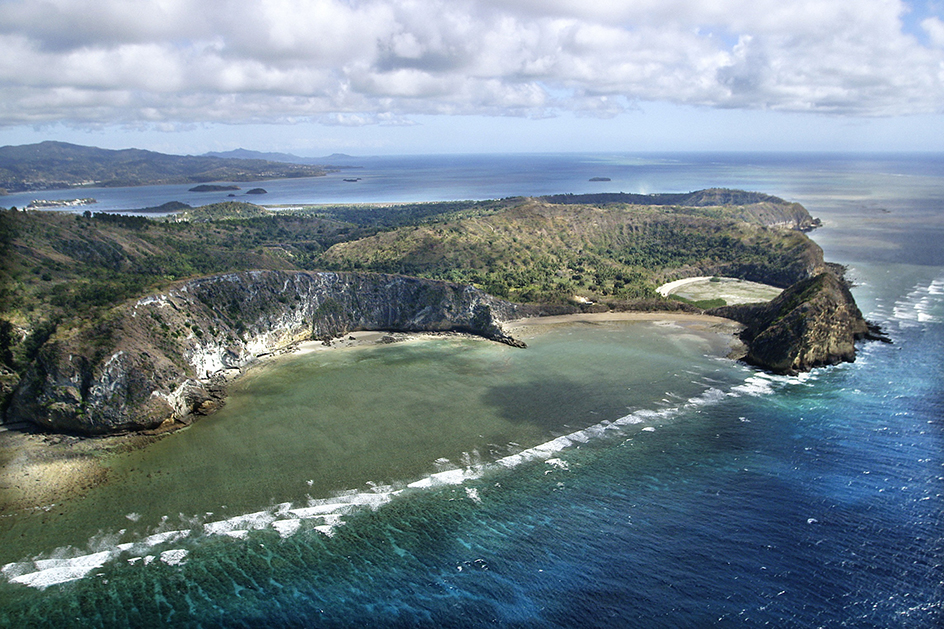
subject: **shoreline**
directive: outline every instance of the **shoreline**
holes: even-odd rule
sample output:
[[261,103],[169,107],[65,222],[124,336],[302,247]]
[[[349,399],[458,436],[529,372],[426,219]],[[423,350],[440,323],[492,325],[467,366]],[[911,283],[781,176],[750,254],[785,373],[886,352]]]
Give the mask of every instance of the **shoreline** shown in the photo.
[[[108,482],[108,459],[113,456],[145,447],[199,420],[193,418],[188,422],[179,422],[173,427],[146,432],[102,437],[86,437],[42,432],[34,426],[0,426],[0,518],[11,517],[19,512],[50,508],[61,501],[79,498],[95,487]],[[595,325],[616,322],[658,322],[691,326],[700,331],[709,331],[730,336],[732,350],[729,358],[736,359],[740,343],[736,335],[743,326],[732,320],[698,313],[674,312],[611,311],[600,313],[581,313],[524,318],[502,322],[502,328],[511,335],[538,336],[547,327],[569,325]],[[328,341],[315,340],[300,342],[281,351],[259,357],[258,361],[234,374],[225,374],[227,386],[254,369],[272,365],[277,359],[323,351],[335,351],[406,342],[452,338],[489,339],[468,333],[451,331],[425,332],[354,331]]]

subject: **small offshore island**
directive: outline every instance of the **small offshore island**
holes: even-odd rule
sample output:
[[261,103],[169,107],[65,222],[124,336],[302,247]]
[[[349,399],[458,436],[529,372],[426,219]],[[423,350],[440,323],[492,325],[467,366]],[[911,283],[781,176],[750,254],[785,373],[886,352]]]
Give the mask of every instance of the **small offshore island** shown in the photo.
[[[743,323],[744,361],[778,373],[794,373],[855,358],[855,340],[877,336],[863,319],[837,267],[824,262],[821,249],[802,233],[818,224],[801,205],[758,193],[715,189],[686,194],[643,195],[603,194],[382,206],[321,206],[281,213],[234,201],[188,210],[164,220],[104,214],[72,214],[2,211],[0,230],[10,252],[0,324],[4,422],[36,425],[44,430],[86,435],[107,435],[184,426],[223,403],[226,380],[265,356],[314,338],[326,342],[358,330],[466,332],[508,344],[522,345],[503,330],[503,322],[530,316],[603,311],[673,311],[716,315]],[[740,278],[785,289],[775,300],[759,304],[693,303],[661,296],[655,287],[674,279],[707,275]]]

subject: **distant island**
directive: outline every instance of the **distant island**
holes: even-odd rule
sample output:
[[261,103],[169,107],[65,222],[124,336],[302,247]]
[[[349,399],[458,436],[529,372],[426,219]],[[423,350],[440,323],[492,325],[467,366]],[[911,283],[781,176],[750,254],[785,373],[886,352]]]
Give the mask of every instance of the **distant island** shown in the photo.
[[607,182],[611,181],[611,179],[607,177],[593,177],[588,180],[591,182]]
[[267,194],[267,190],[263,188],[254,188],[249,190],[245,193],[248,195],[260,195]]
[[240,186],[233,185],[202,184],[189,189],[190,192],[213,192],[228,191],[239,190]]
[[[317,206],[276,211],[234,200],[197,208],[167,204],[177,213],[161,219],[105,213],[0,211],[0,241],[9,245],[0,283],[10,289],[0,294],[0,401],[5,421],[31,422],[48,430],[87,434],[104,434],[180,426],[217,408],[226,394],[221,374],[251,365],[261,353],[278,352],[303,339],[330,339],[363,328],[395,331],[456,330],[519,346],[502,328],[503,321],[532,315],[635,310],[707,312],[743,322],[748,362],[782,374],[855,358],[855,339],[876,336],[863,319],[837,267],[824,262],[822,250],[802,232],[818,224],[800,204],[754,192],[712,189],[689,193],[654,195],[595,194],[407,204]],[[727,306],[722,299],[697,302],[660,295],[655,289],[667,281],[700,276],[741,278],[786,289],[766,304]]]
[[205,184],[213,182],[245,182],[277,179],[324,176],[330,169],[323,166],[305,163],[291,163],[261,159],[245,159],[211,156],[178,156],[137,149],[111,150],[50,141],[37,144],[0,147],[0,188],[10,193],[31,191],[88,187],[119,187],[164,184]]
[[358,160],[357,157],[341,153],[336,153],[323,157],[305,157],[283,152],[265,152],[243,149],[242,148],[223,152],[213,152],[205,153],[204,157],[212,157],[259,160],[275,162],[314,165],[318,165],[327,170],[347,169],[360,167],[344,163]]

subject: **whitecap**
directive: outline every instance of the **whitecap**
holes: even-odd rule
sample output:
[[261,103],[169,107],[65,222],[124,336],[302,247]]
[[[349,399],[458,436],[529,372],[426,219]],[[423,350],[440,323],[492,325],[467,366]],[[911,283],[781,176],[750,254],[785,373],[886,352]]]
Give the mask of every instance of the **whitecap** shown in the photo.
[[289,519],[285,520],[277,520],[272,523],[272,527],[279,533],[280,537],[285,538],[289,537],[297,532],[302,524],[302,520],[298,519]]
[[190,551],[183,549],[171,549],[173,550],[168,550],[161,553],[159,559],[164,563],[171,566],[180,565],[188,555]]
[[[102,566],[113,556],[113,552],[108,550],[67,559],[57,559],[37,560],[32,562],[34,570],[7,577],[13,583],[17,583],[41,589],[51,586],[83,578],[90,572]],[[18,564],[7,564],[3,569],[3,573],[7,574],[23,570],[29,570],[29,561]]]

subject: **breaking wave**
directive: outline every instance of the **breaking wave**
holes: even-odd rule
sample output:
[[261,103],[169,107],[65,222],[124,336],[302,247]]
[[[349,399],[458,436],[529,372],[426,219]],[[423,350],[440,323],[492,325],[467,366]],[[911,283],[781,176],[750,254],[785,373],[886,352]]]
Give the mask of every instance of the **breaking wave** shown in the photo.
[[[372,485],[369,491],[348,491],[329,498],[310,499],[304,504],[281,503],[262,510],[225,519],[206,522],[195,518],[182,528],[170,528],[166,516],[155,532],[136,541],[117,543],[125,531],[103,539],[89,541],[90,552],[83,552],[71,547],[60,548],[47,556],[9,563],[0,568],[0,573],[10,582],[40,589],[84,578],[111,561],[123,560],[130,564],[149,565],[156,562],[172,566],[186,562],[189,551],[180,544],[204,537],[226,537],[244,541],[252,531],[273,530],[284,539],[304,530],[312,530],[329,537],[351,516],[359,512],[378,509],[405,493],[447,486],[459,486],[471,480],[533,462],[542,461],[553,469],[567,469],[568,463],[559,456],[569,449],[611,437],[625,437],[635,432],[651,432],[685,412],[717,405],[730,398],[769,396],[786,386],[805,385],[814,375],[777,376],[745,369],[746,379],[726,391],[710,385],[701,393],[675,404],[655,409],[640,409],[613,420],[605,420],[495,460],[482,462],[477,453],[465,456],[461,466],[455,466],[446,459],[439,459],[433,464],[438,471],[416,480],[396,485]],[[475,503],[478,499],[477,490],[467,487],[466,496]],[[137,520],[137,514],[128,514],[130,520]]]

